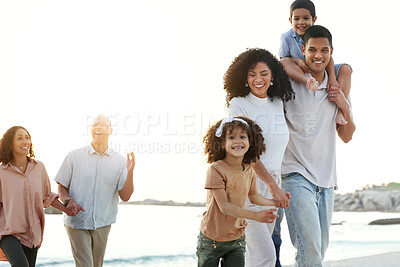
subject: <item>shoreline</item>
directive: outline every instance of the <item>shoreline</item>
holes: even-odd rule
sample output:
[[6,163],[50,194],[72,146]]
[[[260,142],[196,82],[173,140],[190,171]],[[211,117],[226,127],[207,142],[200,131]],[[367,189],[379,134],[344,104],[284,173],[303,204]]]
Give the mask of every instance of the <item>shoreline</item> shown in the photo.
[[[391,252],[387,253],[361,257],[331,261],[323,262],[323,267],[378,267],[376,266],[394,267],[399,266],[400,256],[400,250],[395,252]],[[289,267],[294,265],[283,265],[283,267]]]

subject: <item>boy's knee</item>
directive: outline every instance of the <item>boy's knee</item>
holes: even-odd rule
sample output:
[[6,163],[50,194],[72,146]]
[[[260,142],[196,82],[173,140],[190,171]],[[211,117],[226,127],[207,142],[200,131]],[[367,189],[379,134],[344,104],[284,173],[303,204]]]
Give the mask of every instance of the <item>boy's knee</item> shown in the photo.
[[338,72],[338,75],[341,76],[351,76],[352,72],[352,69],[349,64],[345,64],[341,66]]

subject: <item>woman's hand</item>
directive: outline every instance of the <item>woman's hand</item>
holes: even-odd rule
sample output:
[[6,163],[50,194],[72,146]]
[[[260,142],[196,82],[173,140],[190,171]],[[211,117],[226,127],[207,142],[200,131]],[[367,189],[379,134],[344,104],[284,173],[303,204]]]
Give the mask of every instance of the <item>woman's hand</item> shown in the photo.
[[290,193],[286,193],[280,189],[278,185],[271,185],[270,188],[272,196],[276,203],[276,207],[282,208],[286,208],[289,207],[290,201]]
[[66,214],[69,216],[75,216],[81,211],[85,211],[81,206],[72,199],[70,199],[67,204],[66,209]]

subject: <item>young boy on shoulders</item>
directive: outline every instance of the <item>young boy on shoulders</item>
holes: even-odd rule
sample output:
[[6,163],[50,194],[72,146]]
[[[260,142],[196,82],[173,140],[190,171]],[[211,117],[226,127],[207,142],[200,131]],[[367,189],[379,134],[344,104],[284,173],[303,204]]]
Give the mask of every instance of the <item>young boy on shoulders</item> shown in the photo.
[[[314,78],[310,78],[305,75],[305,73],[311,73],[305,62],[305,58],[302,51],[302,47],[304,44],[303,37],[305,32],[309,27],[313,26],[317,18],[313,2],[309,0],[295,0],[290,7],[290,16],[289,20],[293,28],[281,35],[281,43],[279,51],[281,62],[287,72],[289,77],[296,81],[306,85],[307,88],[314,91],[318,91],[318,84]],[[352,68],[347,64],[337,64],[335,65],[332,57],[326,69],[329,77],[328,82],[328,88],[332,87],[336,87],[341,89],[347,99],[349,94],[351,85],[351,80]],[[336,119],[336,123],[340,125],[344,125],[348,123],[339,109]]]

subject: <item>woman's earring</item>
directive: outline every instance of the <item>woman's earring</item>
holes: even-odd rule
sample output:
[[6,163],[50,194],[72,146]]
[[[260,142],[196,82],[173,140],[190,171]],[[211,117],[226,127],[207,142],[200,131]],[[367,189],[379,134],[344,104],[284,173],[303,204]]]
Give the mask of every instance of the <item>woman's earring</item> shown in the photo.
[[273,84],[273,80],[271,80],[270,85],[271,86],[273,86],[274,82]]
[[246,81],[245,86],[246,87],[248,87],[248,83]]

